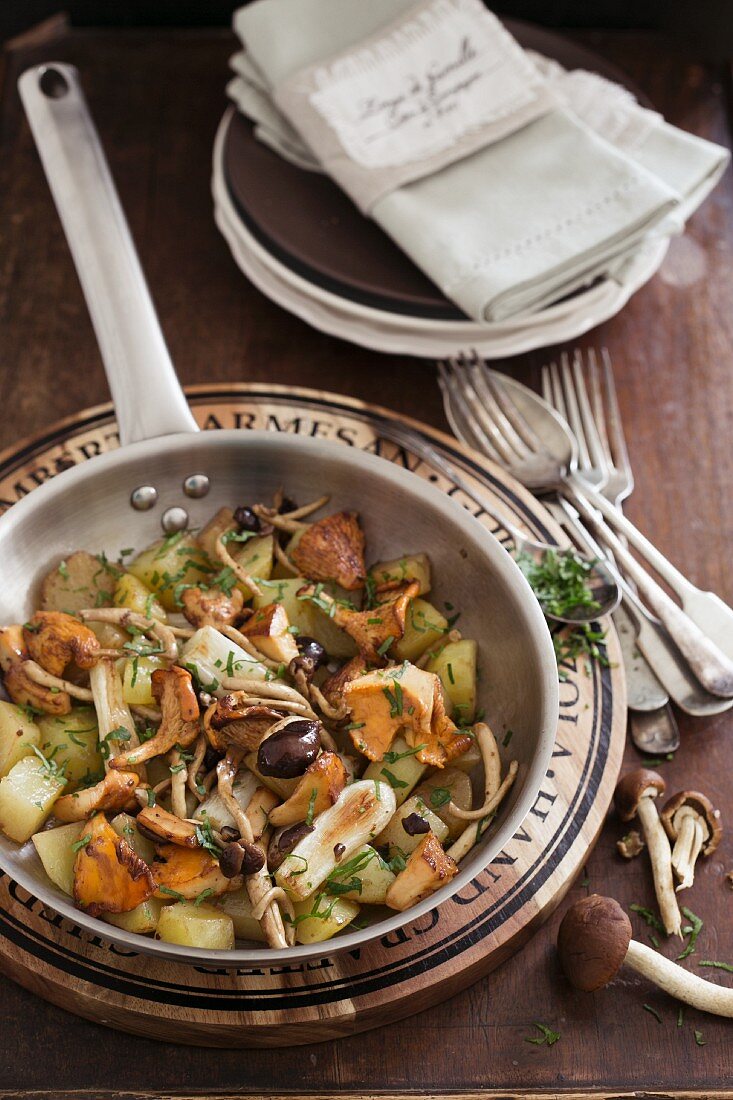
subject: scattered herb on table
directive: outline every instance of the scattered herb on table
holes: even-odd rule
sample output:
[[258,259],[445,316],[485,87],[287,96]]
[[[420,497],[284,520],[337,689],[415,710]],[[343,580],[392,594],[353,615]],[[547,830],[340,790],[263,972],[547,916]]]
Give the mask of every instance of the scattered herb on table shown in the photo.
[[561,1037],[559,1032],[554,1031],[546,1025],[534,1021],[534,1027],[538,1029],[541,1034],[538,1036],[529,1036],[525,1037],[525,1041],[538,1046],[545,1045],[549,1047],[553,1046]]
[[707,1045],[705,1041],[702,1036],[702,1032],[699,1030],[694,1030],[694,1035],[695,1043],[699,1046]]
[[733,965],[724,962],[708,960],[702,960],[698,962],[698,966],[719,969],[733,974]]
[[658,1011],[652,1006],[648,1004],[644,1003],[641,1007],[648,1012],[656,1019],[659,1024],[663,1024],[662,1018]]
[[637,904],[630,904],[630,910],[638,914],[645,921],[647,925],[665,936],[667,935],[665,928],[660,919],[652,910]]
[[683,935],[689,936],[687,945],[680,955],[677,956],[677,961],[684,959],[695,952],[696,943],[703,926],[703,921],[686,907],[682,907],[681,911],[690,923],[682,929]]

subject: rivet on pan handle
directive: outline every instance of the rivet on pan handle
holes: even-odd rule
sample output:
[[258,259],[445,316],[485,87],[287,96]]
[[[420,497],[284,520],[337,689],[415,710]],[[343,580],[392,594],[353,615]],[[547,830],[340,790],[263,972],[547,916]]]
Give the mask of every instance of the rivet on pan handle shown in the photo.
[[52,63],[27,69],[19,79],[19,91],[71,251],[95,329],[115,407],[122,444],[174,433],[198,430],[178,382],[135,249],[103,151],[80,86],[77,69],[67,64]]

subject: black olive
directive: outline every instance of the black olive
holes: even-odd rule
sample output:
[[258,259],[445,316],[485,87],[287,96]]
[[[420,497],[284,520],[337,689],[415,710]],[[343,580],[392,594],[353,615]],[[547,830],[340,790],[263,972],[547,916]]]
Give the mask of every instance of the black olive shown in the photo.
[[402,825],[405,832],[410,836],[427,833],[430,831],[430,825],[428,821],[416,813],[413,813],[402,819]]
[[296,639],[296,644],[301,655],[312,662],[314,670],[326,663],[327,659],[327,654],[325,648],[315,639],[309,636],[298,635]]
[[334,855],[336,862],[340,861],[343,855],[346,850],[345,845],[338,843],[333,847]]
[[282,501],[278,510],[280,514],[288,513],[297,510],[297,503],[291,498],[287,497],[283,497]]
[[275,833],[270,843],[267,856],[268,868],[272,871],[277,870],[285,858],[295,847],[302,838],[314,831],[314,826],[301,822]]
[[241,532],[250,532],[255,533],[261,531],[261,521],[254,511],[250,507],[244,506],[238,506],[234,513],[234,520]]
[[320,727],[318,722],[306,719],[295,719],[275,733],[265,738],[260,744],[257,756],[257,766],[262,775],[280,778],[295,778],[303,775],[309,765],[315,762],[320,749]]

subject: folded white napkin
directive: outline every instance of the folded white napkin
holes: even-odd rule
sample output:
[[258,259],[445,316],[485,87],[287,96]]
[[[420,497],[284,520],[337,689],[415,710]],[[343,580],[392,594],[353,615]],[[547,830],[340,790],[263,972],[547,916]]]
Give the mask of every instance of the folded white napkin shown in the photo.
[[[727,162],[725,151],[668,126],[660,117],[639,107],[628,93],[591,74],[566,73],[524,53],[490,14],[474,0],[368,0],[259,0],[236,13],[235,28],[247,50],[232,59],[235,76],[227,89],[241,110],[255,121],[259,138],[299,165],[314,170],[324,166],[455,303],[476,320],[501,320],[539,309],[601,276],[612,276],[651,232],[671,232],[673,211],[688,212],[712,186]],[[426,75],[444,95],[434,99],[447,122],[425,107]]]

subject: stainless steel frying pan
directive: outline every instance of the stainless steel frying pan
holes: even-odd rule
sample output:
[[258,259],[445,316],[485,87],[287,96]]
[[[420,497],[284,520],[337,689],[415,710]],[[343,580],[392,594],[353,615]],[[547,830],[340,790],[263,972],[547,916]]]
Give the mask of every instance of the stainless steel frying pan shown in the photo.
[[[129,232],[74,69],[61,63],[29,69],[19,81],[21,95],[77,268],[96,331],[116,409],[122,448],[57,476],[17,504],[0,521],[0,623],[24,622],[37,604],[38,579],[73,549],[104,550],[113,558],[125,546],[143,547],[161,534],[161,520],[172,509],[185,509],[190,525],[199,526],[219,507],[269,498],[279,485],[301,502],[330,491],[334,508],[358,508],[365,526],[369,556],[374,561],[425,548],[432,556],[438,601],[449,600],[462,610],[461,629],[479,640],[485,710],[497,729],[512,728],[512,753],[520,762],[519,777],[495,824],[451,884],[405,914],[399,914],[328,943],[327,951],[354,949],[416,918],[464,887],[495,856],[520,825],[536,797],[552,752],[558,709],[557,673],[551,640],[539,607],[522,575],[503,548],[466,510],[415,476],[379,458],[321,440],[255,431],[198,432],[174,373]],[[21,848],[0,838],[0,867],[31,893],[90,932],[131,949],[200,964],[272,965],[323,956],[323,944],[278,951],[247,945],[227,953],[184,948],[124,932],[79,911],[47,878],[30,842]],[[187,496],[183,484],[194,474],[205,474],[211,487],[204,497]],[[134,510],[131,500],[148,503],[155,502],[147,511]]]

